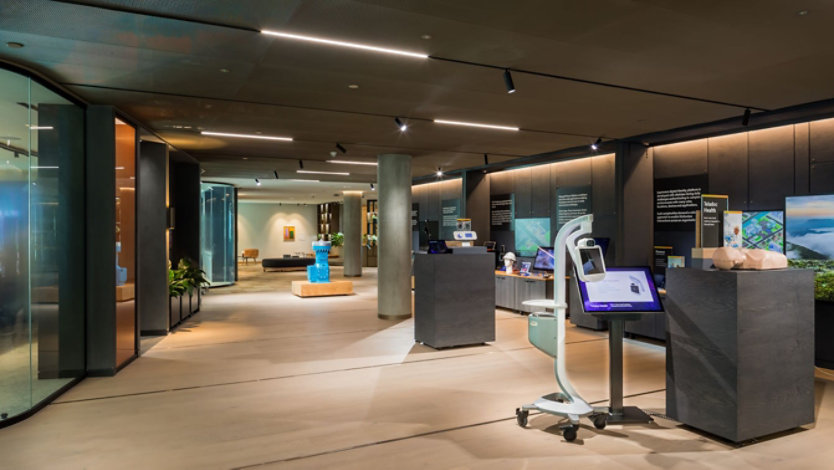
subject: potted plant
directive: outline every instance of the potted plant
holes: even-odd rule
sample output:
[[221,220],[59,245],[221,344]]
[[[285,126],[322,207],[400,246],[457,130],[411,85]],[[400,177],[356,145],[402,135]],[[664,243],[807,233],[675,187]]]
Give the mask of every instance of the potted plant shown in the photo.
[[200,292],[203,287],[208,285],[209,283],[205,276],[205,272],[193,261],[186,259],[181,259],[178,265],[178,269],[182,274],[189,300],[189,307],[185,316],[188,316],[198,311],[200,306],[201,296]]
[[331,249],[330,254],[334,257],[338,257],[342,256],[343,247],[344,241],[344,235],[341,231],[337,233],[331,233],[329,237],[331,244]]
[[186,281],[184,275],[184,271],[178,268],[173,268],[169,260],[168,273],[169,305],[169,322],[171,328],[179,322],[181,317],[182,303],[182,295],[186,292],[187,288]]
[[815,365],[826,368],[834,369],[834,342],[829,341],[834,331],[834,260],[790,260],[790,266],[798,268],[814,269],[815,275]]

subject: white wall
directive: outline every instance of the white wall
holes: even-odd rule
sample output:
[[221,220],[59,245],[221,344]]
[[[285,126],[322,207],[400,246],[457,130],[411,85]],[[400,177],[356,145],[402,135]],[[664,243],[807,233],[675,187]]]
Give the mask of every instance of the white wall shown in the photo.
[[[316,205],[305,205],[245,202],[241,200],[238,207],[237,225],[238,229],[238,252],[250,248],[256,248],[260,250],[259,258],[278,258],[285,254],[293,255],[297,252],[312,252],[311,242],[315,240],[317,235],[316,218]],[[288,225],[295,226],[296,233],[294,242],[284,242],[283,237],[283,228]]]

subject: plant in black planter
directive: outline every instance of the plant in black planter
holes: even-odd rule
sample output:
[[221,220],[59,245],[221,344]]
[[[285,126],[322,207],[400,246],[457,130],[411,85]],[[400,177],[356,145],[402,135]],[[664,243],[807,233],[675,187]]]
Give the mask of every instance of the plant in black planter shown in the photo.
[[171,328],[180,321],[182,306],[182,297],[186,292],[188,288],[184,270],[177,268],[173,268],[169,261],[168,276],[169,302],[169,323]]
[[830,340],[834,332],[834,260],[790,260],[791,267],[813,269],[815,273],[815,362],[817,366],[834,369],[834,343]]
[[[186,259],[181,259],[178,264],[178,269],[182,274],[189,300],[189,308],[186,316],[195,313],[199,310],[201,299],[201,289],[209,285],[209,281],[205,278],[205,273],[197,264],[190,260]],[[196,296],[196,303],[194,300]]]

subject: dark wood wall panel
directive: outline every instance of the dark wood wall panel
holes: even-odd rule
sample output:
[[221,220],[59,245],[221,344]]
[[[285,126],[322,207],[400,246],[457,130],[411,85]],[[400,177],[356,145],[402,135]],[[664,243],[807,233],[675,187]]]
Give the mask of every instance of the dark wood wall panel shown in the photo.
[[756,131],[748,133],[749,141],[749,179],[750,183],[749,194],[749,209],[756,210],[781,209],[784,205],[784,198],[792,194],[794,189],[794,126],[784,126],[776,128]]
[[412,202],[419,204],[419,218],[421,222],[426,219],[440,222],[441,216],[441,206],[443,200],[448,199],[461,198],[462,192],[462,178],[454,179],[412,186]]
[[796,195],[804,195],[809,193],[810,189],[810,156],[809,152],[810,134],[810,123],[804,123],[795,125],[795,144],[794,167],[794,187]]
[[555,196],[551,194],[551,169],[550,165],[542,165],[531,168],[531,217],[546,217],[550,216],[551,201]]
[[830,162],[834,161],[834,119],[827,119],[825,120],[815,121],[810,123],[810,155],[811,163],[826,162]]
[[691,175],[706,174],[708,171],[708,144],[707,139],[702,139],[696,141],[686,142],[654,147],[654,177],[657,179]]
[[824,162],[812,164],[810,183],[810,192],[813,194],[825,194],[834,193],[834,162]]
[[716,194],[725,194],[729,196],[730,210],[746,210],[748,206],[748,139],[746,134],[735,134],[708,139],[708,159],[709,173],[708,177],[709,193]]
[[524,169],[512,170],[509,172],[512,177],[513,191],[515,195],[515,214],[516,218],[527,218],[531,217],[532,211],[532,190],[531,186],[532,180],[532,170],[529,168],[522,168]]
[[591,159],[592,170],[591,172],[593,192],[592,199],[593,212],[595,217],[608,216],[616,215],[616,205],[615,186],[613,183],[615,179],[615,159],[613,154],[611,155],[596,157]]

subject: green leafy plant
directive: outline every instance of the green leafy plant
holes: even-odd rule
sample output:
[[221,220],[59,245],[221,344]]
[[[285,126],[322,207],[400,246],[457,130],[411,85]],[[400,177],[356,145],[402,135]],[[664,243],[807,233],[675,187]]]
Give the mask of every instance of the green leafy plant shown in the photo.
[[184,294],[188,289],[184,271],[178,268],[173,268],[169,261],[168,272],[168,281],[169,297],[178,297]]
[[194,290],[209,285],[209,281],[205,278],[205,272],[195,263],[187,259],[181,259],[178,264],[178,270],[182,271],[182,276],[185,282],[186,291],[189,295],[193,294]]
[[834,271],[829,271],[827,272],[817,273],[815,280],[815,299],[819,301],[834,302]]
[[368,234],[364,234],[363,237],[363,244],[369,248],[375,245],[378,239],[378,235]]
[[331,233],[330,236],[331,245],[332,247],[336,247],[343,246],[344,242],[344,235],[341,231],[337,233]]
[[811,269],[815,271],[815,299],[819,301],[834,302],[834,260],[792,260],[788,261],[791,267],[801,269]]

